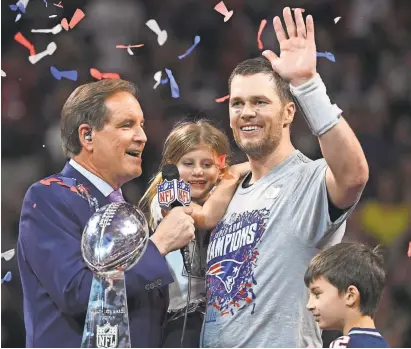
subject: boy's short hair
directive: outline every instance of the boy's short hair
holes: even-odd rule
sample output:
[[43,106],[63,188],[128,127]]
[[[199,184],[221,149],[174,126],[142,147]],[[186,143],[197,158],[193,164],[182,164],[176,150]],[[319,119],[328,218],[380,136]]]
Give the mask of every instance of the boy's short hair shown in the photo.
[[348,287],[352,285],[358,289],[360,294],[360,311],[363,315],[374,316],[385,282],[385,274],[383,258],[381,251],[378,246],[374,250],[363,244],[357,243],[340,243],[318,253],[311,261],[304,275],[304,281],[307,287],[316,279],[323,277],[329,281],[332,285],[338,289],[339,293],[345,293]]

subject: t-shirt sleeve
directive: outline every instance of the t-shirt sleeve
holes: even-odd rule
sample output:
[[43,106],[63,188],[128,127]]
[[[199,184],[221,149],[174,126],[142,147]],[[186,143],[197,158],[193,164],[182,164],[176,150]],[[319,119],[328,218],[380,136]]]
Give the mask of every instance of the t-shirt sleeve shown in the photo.
[[292,194],[292,208],[291,213],[295,232],[306,244],[320,248],[329,245],[341,242],[343,236],[346,228],[339,229],[356,206],[355,204],[347,210],[341,211],[341,215],[333,222],[329,213],[329,206],[325,176],[328,167],[325,159],[321,159],[304,164],[297,181]]

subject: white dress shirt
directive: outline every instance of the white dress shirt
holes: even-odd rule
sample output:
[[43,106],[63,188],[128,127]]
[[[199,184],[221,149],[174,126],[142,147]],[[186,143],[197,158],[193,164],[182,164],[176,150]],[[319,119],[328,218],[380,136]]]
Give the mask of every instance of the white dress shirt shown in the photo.
[[[114,190],[109,184],[99,177],[94,174],[72,159],[70,159],[69,164],[79,172],[93,184],[105,197],[109,196]],[[121,189],[119,189],[120,191],[121,193]]]

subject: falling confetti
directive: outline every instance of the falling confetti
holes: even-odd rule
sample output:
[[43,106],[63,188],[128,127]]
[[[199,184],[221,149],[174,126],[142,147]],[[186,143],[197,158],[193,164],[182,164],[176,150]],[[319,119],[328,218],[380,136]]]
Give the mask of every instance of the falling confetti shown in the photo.
[[407,252],[408,257],[410,257],[411,259],[411,240],[409,243],[408,254]]
[[1,283],[3,284],[5,282],[10,282],[12,278],[12,276],[11,271],[8,271],[4,277],[4,278],[1,279]]
[[342,18],[340,17],[336,17],[335,19],[334,17],[334,22],[335,24],[339,22],[338,21]]
[[63,8],[63,5],[61,4],[62,2],[61,0],[60,2],[56,4],[54,3],[52,4],[58,7]]
[[54,66],[50,66],[50,71],[54,78],[58,79],[56,80],[60,80],[63,78],[70,79],[68,80],[76,81],[78,77],[78,73],[76,70],[66,71],[60,71],[56,68]]
[[133,50],[132,52],[131,48],[135,48],[142,47],[145,45],[143,44],[138,44],[136,45],[116,45],[116,48],[120,48],[127,49],[127,51],[130,55],[134,55]]
[[166,42],[167,38],[167,31],[165,30],[161,30],[156,20],[152,19],[151,19],[147,21],[146,24],[157,36],[157,40],[159,45],[161,46]]
[[1,77],[6,77],[7,76],[5,72],[2,70],[1,71]]
[[178,56],[179,59],[182,59],[190,54],[194,49],[200,42],[200,36],[195,36],[194,40],[194,44],[182,55]]
[[25,13],[29,0],[20,0],[14,5],[9,5],[9,7],[12,11],[17,12],[17,11],[19,12],[16,17],[15,22],[19,21],[23,14]]
[[49,18],[53,18],[57,17],[57,15],[50,15]]
[[46,8],[48,5],[46,0],[43,0],[45,4]]
[[156,72],[154,75],[154,79],[156,82],[156,83],[153,87],[153,89],[156,89],[161,82],[161,80],[162,72],[160,71]]
[[175,80],[171,71],[172,70],[170,70],[166,68],[165,70],[167,74],[170,81],[171,93],[173,98],[179,98],[179,88]]
[[69,24],[66,18],[63,18],[61,21],[61,25],[67,32],[69,29],[73,29],[85,16],[84,12],[80,9],[77,8]]
[[2,253],[1,252],[1,257],[5,259],[7,261],[11,260],[14,257],[15,253],[15,249],[9,249],[11,250],[6,251]]
[[216,99],[215,101],[218,103],[221,103],[228,99],[229,99],[229,95],[227,95]]
[[57,44],[56,46],[55,42],[50,42],[47,47],[44,51],[34,55],[29,56],[29,60],[32,64],[36,64],[37,62],[43,58],[48,55],[52,55],[56,50],[57,48]]
[[335,57],[332,53],[328,52],[317,52],[317,57],[324,57],[333,62],[335,62]]
[[24,14],[25,13],[25,9],[24,4],[19,1],[14,5],[9,5],[9,7],[12,11],[16,12],[18,10],[22,13]]
[[91,68],[90,71],[91,76],[98,80],[105,79],[120,79],[120,78],[119,74],[115,73],[102,73],[98,70],[94,68]]
[[33,206],[33,208],[36,208],[36,203],[34,203]]
[[50,29],[32,29],[31,32],[34,33],[51,33],[55,35],[56,34],[60,33],[62,31],[62,27],[61,24],[57,24],[57,25]]
[[267,23],[267,20],[265,19],[263,19],[260,24],[259,31],[258,29],[257,41],[259,50],[263,50],[263,44],[261,40],[261,35]]
[[233,10],[229,11],[224,3],[224,1],[220,1],[214,8],[215,10],[221,14],[224,15],[224,22],[226,22],[231,18],[233,14]]
[[29,42],[21,33],[22,32],[19,32],[15,34],[14,39],[29,50],[30,52],[30,56],[32,56],[36,54],[34,47],[34,45]]
[[167,77],[163,78],[165,79],[161,79],[161,84],[163,84],[163,85],[168,83],[168,81],[169,81]]

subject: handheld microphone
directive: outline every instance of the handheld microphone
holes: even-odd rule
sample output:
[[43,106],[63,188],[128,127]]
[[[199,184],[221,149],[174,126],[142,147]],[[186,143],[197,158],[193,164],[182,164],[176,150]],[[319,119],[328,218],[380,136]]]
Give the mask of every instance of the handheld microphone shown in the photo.
[[[162,209],[169,211],[174,207],[185,206],[189,205],[191,201],[190,185],[182,180],[180,180],[180,175],[177,166],[173,164],[165,164],[162,171],[163,182],[157,186],[158,201]],[[188,245],[180,249],[182,255],[185,268],[189,275],[191,271],[190,252]]]

